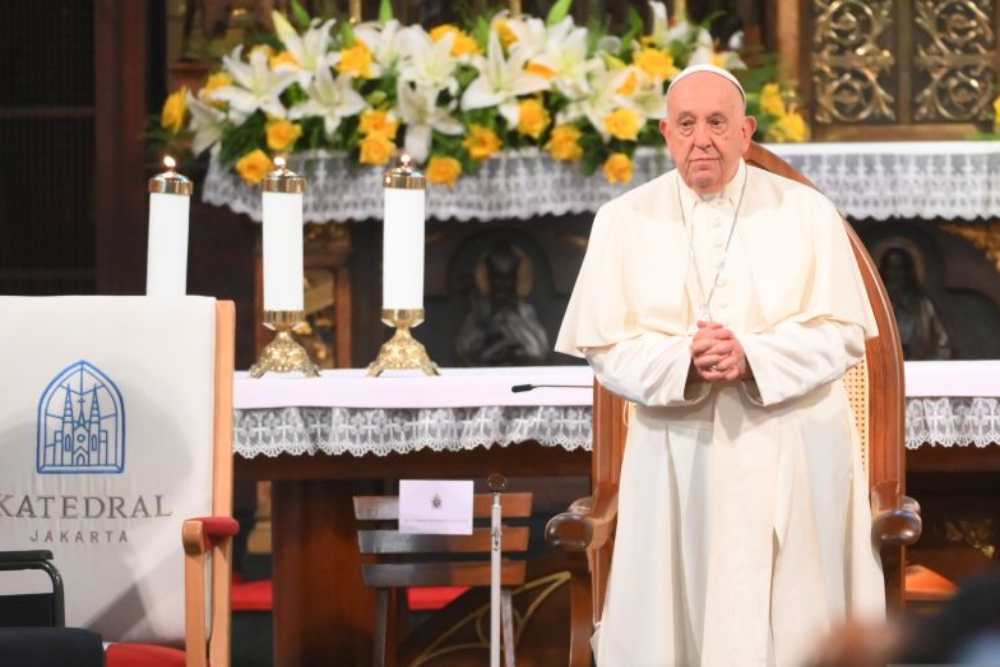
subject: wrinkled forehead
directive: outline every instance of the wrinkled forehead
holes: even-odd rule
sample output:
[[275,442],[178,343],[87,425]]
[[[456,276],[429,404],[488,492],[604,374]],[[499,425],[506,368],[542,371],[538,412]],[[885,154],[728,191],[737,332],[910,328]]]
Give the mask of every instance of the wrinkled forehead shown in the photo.
[[745,112],[746,106],[742,91],[726,78],[710,72],[697,72],[677,80],[669,87],[666,97],[668,114],[674,115],[686,112]]

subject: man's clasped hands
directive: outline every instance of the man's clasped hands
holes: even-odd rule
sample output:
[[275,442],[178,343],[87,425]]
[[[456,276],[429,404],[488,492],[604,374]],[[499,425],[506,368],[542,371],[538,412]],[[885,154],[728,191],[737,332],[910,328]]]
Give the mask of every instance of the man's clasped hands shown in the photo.
[[749,375],[744,349],[742,345],[730,329],[716,322],[697,321],[698,329],[691,344],[692,370],[706,382],[723,382],[747,379]]

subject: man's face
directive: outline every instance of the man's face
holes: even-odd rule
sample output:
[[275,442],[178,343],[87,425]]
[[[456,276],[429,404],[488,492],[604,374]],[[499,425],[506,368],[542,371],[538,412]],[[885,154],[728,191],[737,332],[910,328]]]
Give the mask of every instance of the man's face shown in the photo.
[[736,173],[740,159],[749,147],[756,124],[755,119],[746,116],[742,97],[734,85],[719,75],[708,72],[700,72],[686,77],[671,88],[667,98],[668,116],[661,123],[660,127],[670,153],[685,183],[699,194],[719,193]]

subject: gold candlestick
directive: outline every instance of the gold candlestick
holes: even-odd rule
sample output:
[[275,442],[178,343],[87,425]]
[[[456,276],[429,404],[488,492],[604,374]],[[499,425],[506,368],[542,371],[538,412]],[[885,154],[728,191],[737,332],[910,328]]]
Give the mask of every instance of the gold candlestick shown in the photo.
[[439,375],[438,367],[429,357],[424,346],[411,335],[410,330],[424,321],[424,309],[382,309],[382,320],[385,324],[396,327],[396,331],[392,338],[382,345],[375,361],[369,365],[367,372],[369,376],[377,377],[385,370],[421,369],[426,375]]
[[361,21],[362,13],[361,0],[350,0],[349,5],[349,19],[352,24],[356,24]]
[[522,13],[522,5],[521,0],[509,0],[510,13],[512,17],[520,17]]
[[269,371],[281,373],[301,370],[307,377],[319,377],[319,369],[310,359],[305,348],[294,339],[292,331],[296,325],[304,320],[304,313],[300,311],[267,311],[265,315],[266,320],[265,325],[276,332],[275,338],[262,350],[260,357],[250,370],[251,377],[259,378]]

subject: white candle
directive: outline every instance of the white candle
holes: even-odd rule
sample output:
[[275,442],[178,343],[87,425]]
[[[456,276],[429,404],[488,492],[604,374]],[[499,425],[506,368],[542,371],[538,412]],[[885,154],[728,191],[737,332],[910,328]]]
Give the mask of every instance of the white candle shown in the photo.
[[284,162],[279,157],[276,161],[277,171],[271,173],[265,181],[262,203],[263,235],[262,251],[264,287],[263,291],[264,307],[265,311],[302,311],[304,307],[303,230],[303,200],[304,180],[284,168]]
[[424,275],[425,193],[424,188],[408,188],[386,187],[384,191],[383,281],[383,309],[423,309]]
[[174,162],[169,156],[163,159],[167,171],[152,178],[150,184],[146,295],[151,296],[182,296],[186,294],[190,198],[192,188],[190,180],[173,171]]

